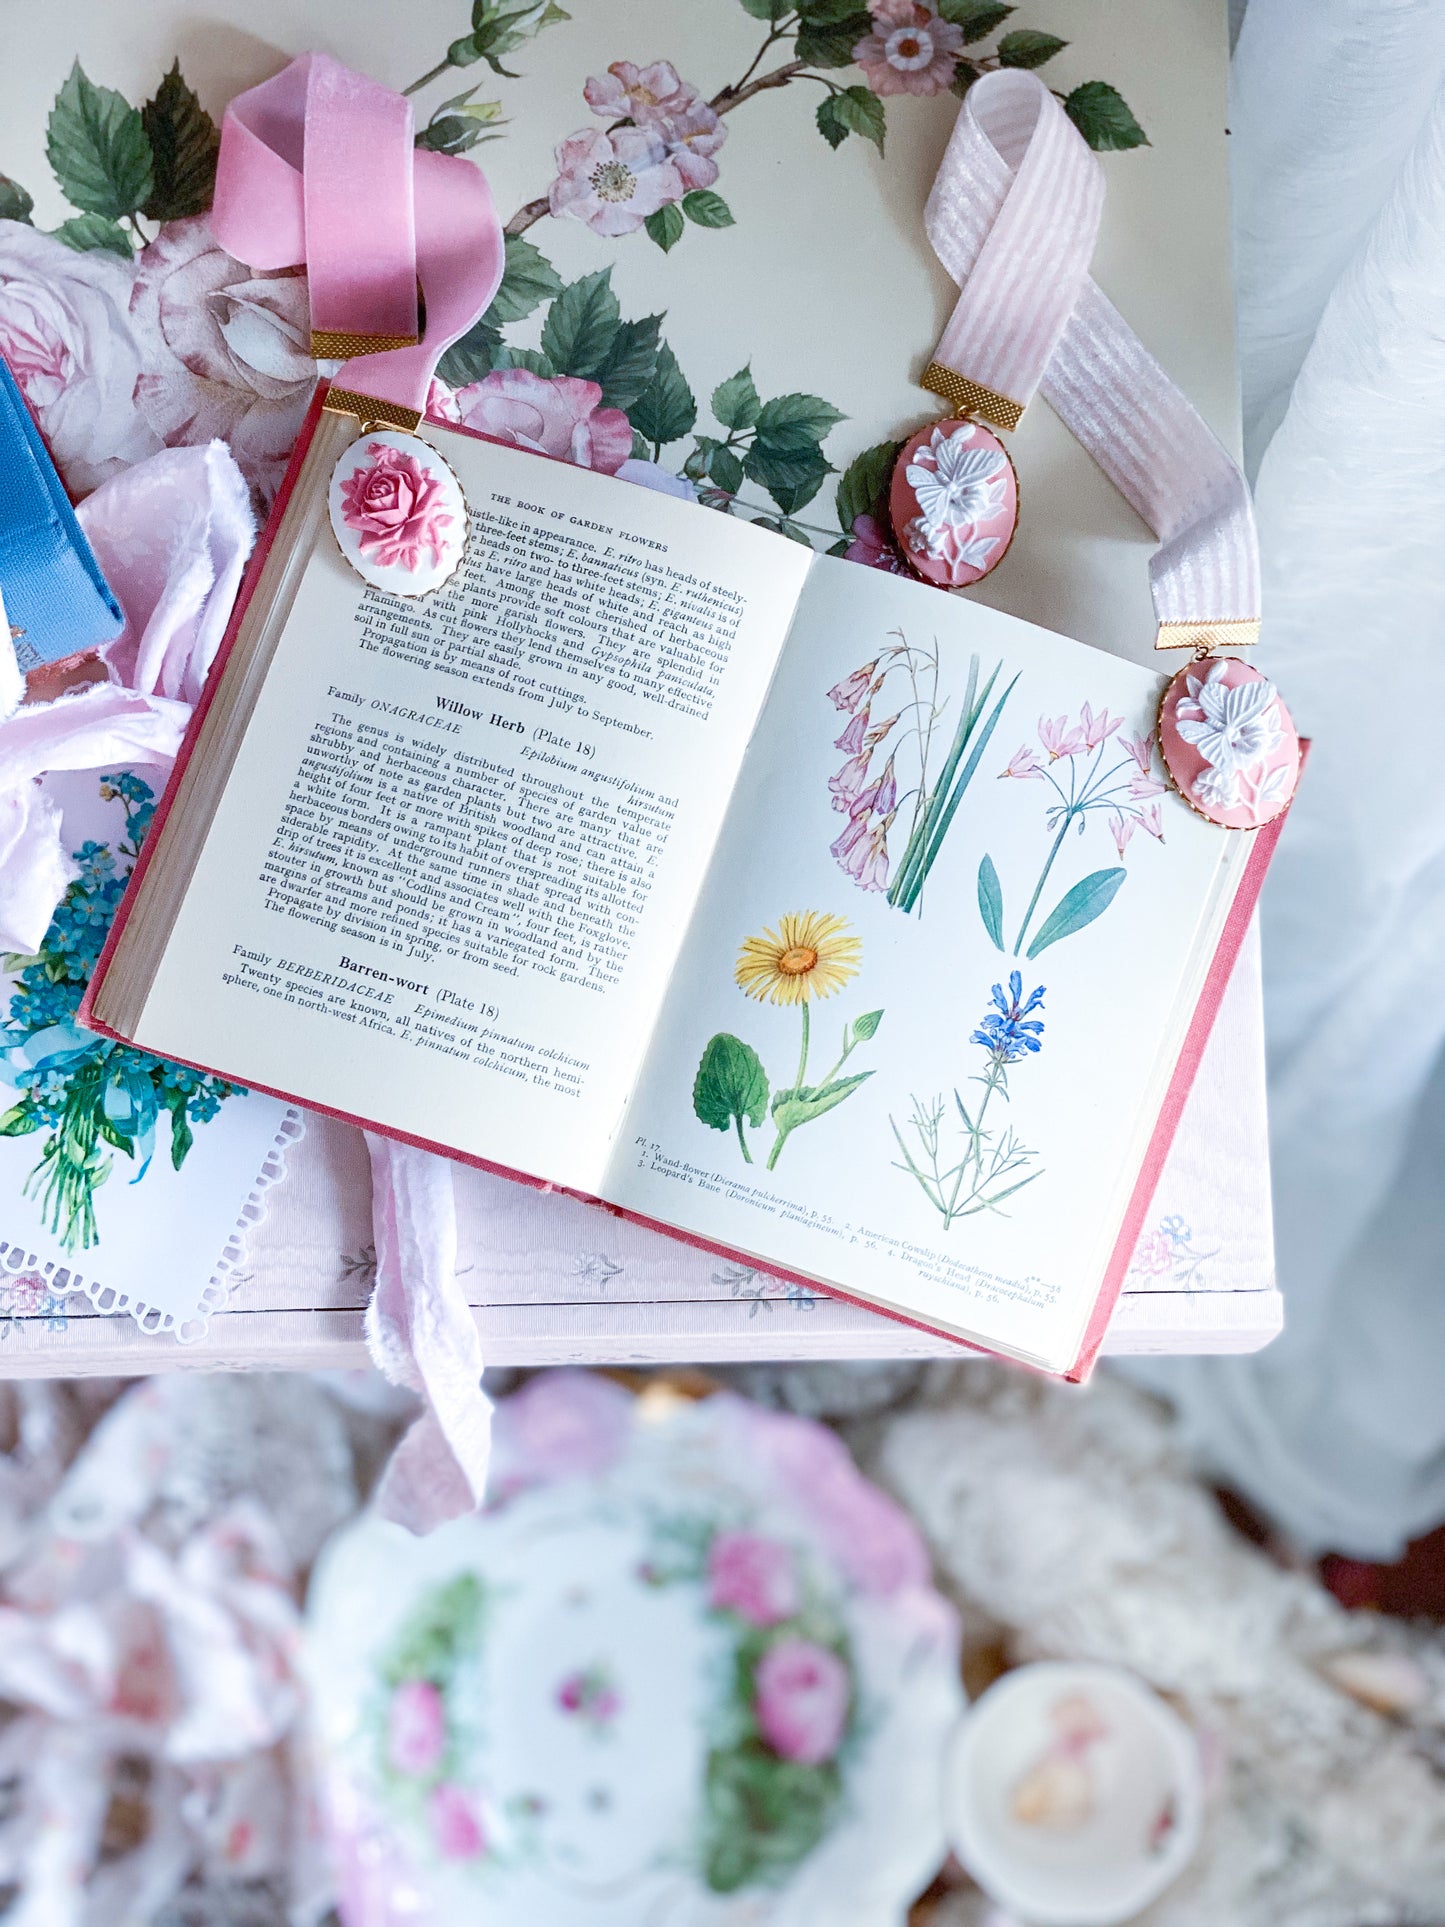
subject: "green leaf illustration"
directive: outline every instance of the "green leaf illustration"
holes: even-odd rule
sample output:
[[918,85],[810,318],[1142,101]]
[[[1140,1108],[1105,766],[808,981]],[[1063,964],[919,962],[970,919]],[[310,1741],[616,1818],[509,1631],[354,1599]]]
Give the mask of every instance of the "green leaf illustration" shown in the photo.
[[5,175],[0,175],[0,218],[26,223],[30,222],[34,204],[32,196],[17,182]]
[[[799,0],[796,10],[802,19],[810,28],[835,27],[844,22],[854,22],[864,10],[859,7],[858,0]],[[863,29],[865,33],[871,30],[871,24]]]
[[747,451],[743,464],[745,473],[768,491],[785,514],[793,514],[816,495],[831,468],[815,442],[805,441],[790,445],[771,443],[759,434]]
[[880,1009],[865,1014],[855,1020],[852,1026],[852,1040],[854,1044],[871,1039],[876,1034],[885,1012]]
[[663,446],[688,434],[696,422],[697,404],[670,348],[664,341],[659,349],[653,378],[628,412],[633,428],[655,446]]
[[618,300],[610,287],[610,268],[590,274],[564,287],[549,309],[541,330],[541,347],[559,374],[594,380],[606,360],[621,324]]
[[1010,32],[998,42],[998,53],[1001,66],[1029,69],[1040,67],[1064,49],[1068,43],[1054,34],[1037,30],[1025,29]]
[[759,436],[775,442],[800,438],[817,444],[832,428],[845,419],[844,414],[817,396],[800,393],[791,393],[764,403],[757,416],[756,427]]
[[882,102],[866,87],[858,85],[827,95],[816,111],[817,127],[834,150],[852,133],[872,141],[882,156],[885,150],[886,121]]
[[450,346],[439,362],[437,371],[441,379],[455,386],[462,386],[482,378],[499,364],[497,358],[501,345],[501,333],[484,317]]
[[766,1119],[769,1093],[768,1077],[755,1051],[740,1039],[724,1032],[714,1035],[705,1047],[694,1082],[693,1101],[695,1114],[706,1126],[723,1132],[735,1128],[745,1160],[752,1162],[743,1132],[744,1122],[756,1128]]
[[942,16],[962,29],[965,44],[970,44],[991,34],[1015,10],[1013,6],[998,3],[998,0],[940,0],[939,10]]
[[128,105],[119,93],[93,84],[76,61],[48,116],[47,155],[60,187],[73,204],[84,211],[118,219],[135,213],[150,196],[155,186],[151,152],[139,110]]
[[483,320],[494,329],[522,320],[543,303],[562,294],[564,284],[552,265],[537,247],[523,236],[506,235],[505,240],[505,259],[502,280]]
[[1123,151],[1150,144],[1144,131],[1122,97],[1114,87],[1102,81],[1090,81],[1074,89],[1063,102],[1065,110],[1091,148],[1100,151]]
[[717,387],[710,398],[713,415],[725,427],[732,430],[746,430],[755,426],[761,405],[759,396],[749,367],[745,367]]
[[743,462],[734,450],[720,446],[711,455],[708,466],[709,476],[716,486],[730,494],[735,494],[740,490],[744,477]]
[[779,1886],[785,1873],[805,1859],[828,1833],[842,1797],[842,1775],[835,1762],[819,1765],[783,1760],[754,1738],[737,1746],[713,1749],[708,1756],[705,1781],[706,1832],[702,1858],[704,1880],[713,1893],[733,1893],[748,1886]]
[[696,224],[705,228],[723,228],[734,225],[734,216],[722,197],[710,189],[697,189],[685,194],[681,204],[684,215]]
[[1032,961],[1052,944],[1081,930],[1100,916],[1110,905],[1127,875],[1126,867],[1116,867],[1093,873],[1074,885],[1060,901],[1039,930],[1025,954]]
[[152,157],[153,186],[140,211],[153,220],[168,221],[204,213],[212,203],[220,136],[215,124],[181,74],[177,60],[164,77],[154,97],[141,108],[141,119]]
[[990,855],[985,854],[980,864],[977,882],[977,896],[980,913],[986,929],[996,948],[1002,951],[1004,947],[1003,928],[1003,894],[996,868]]
[[902,441],[886,441],[867,449],[854,460],[844,472],[837,487],[836,502],[839,526],[850,535],[856,520],[862,514],[876,515],[888,487],[895,460],[902,445]]
[[835,69],[850,65],[854,58],[854,50],[860,40],[868,38],[875,24],[866,9],[849,12],[836,21],[826,24],[805,19],[800,27],[796,41],[796,57],[807,66],[822,69]]
[[16,1137],[32,1133],[41,1128],[41,1114],[25,1101],[10,1108],[0,1116],[0,1137]]
[[790,0],[740,0],[743,10],[753,17],[774,24],[789,10]]
[[645,218],[644,227],[650,238],[666,253],[681,239],[685,228],[684,218],[676,203],[668,203]]
[[497,349],[493,362],[494,369],[522,368],[545,379],[551,379],[557,372],[546,355],[538,351],[503,344]]
[[602,400],[605,406],[629,410],[654,378],[660,349],[661,314],[621,323],[606,358],[595,375],[603,390]]
[[55,237],[78,252],[105,250],[129,259],[132,254],[132,245],[128,232],[116,222],[101,215],[87,213],[70,218],[54,231]]
[[841,1103],[874,1073],[870,1070],[830,1082],[820,1087],[801,1086],[777,1092],[772,1099],[772,1117],[780,1132],[786,1134],[801,1125],[823,1115]]

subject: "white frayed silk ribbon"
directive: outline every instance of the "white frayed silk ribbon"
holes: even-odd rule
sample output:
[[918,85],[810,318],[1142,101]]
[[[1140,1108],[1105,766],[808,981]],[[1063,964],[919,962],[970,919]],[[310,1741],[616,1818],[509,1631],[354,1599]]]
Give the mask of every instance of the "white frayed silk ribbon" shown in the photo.
[[388,1380],[419,1395],[425,1406],[397,1447],[383,1475],[375,1500],[382,1514],[416,1534],[426,1534],[447,1520],[475,1510],[483,1500],[490,1452],[492,1407],[481,1388],[483,1364],[479,1336],[464,1292],[456,1277],[456,1228],[452,1168],[446,1159],[416,1147],[369,1133],[377,1266],[374,1290],[364,1327],[372,1359]]
[[1104,194],[1100,165],[1047,87],[1035,74],[1006,68],[982,77],[968,91],[927,203],[925,225],[933,249],[962,292],[933,358],[948,371],[1022,405],[1038,390],[1159,539],[1149,572],[1159,626],[1203,631],[1225,623],[1258,623],[1261,577],[1253,511],[1243,473],[1190,403],[1087,274]]

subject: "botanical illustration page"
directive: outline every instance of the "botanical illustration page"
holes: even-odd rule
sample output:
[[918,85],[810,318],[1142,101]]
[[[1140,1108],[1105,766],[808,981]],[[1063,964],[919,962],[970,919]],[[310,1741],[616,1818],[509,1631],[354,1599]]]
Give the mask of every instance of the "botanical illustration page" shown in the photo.
[[466,557],[447,587],[416,601],[367,588],[322,529],[145,1010],[140,1034],[158,1049],[554,1182],[595,1190],[809,560],[800,547],[666,495],[441,428],[426,430],[464,485],[471,515]]
[[1074,642],[903,579],[818,558],[751,746],[624,1130],[606,1195],[633,1210],[954,1330],[969,1331],[1057,1369],[1071,1364],[1250,840],[1208,825],[1165,786],[1154,735],[1160,677]]

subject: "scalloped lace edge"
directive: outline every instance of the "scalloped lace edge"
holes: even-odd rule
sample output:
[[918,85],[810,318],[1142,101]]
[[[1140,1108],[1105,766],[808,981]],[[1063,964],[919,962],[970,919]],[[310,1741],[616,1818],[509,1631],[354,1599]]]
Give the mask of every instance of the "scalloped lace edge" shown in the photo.
[[292,1107],[284,1115],[193,1315],[182,1318],[149,1305],[96,1279],[87,1279],[69,1267],[26,1252],[23,1247],[0,1239],[0,1283],[7,1272],[38,1271],[55,1295],[85,1294],[97,1310],[107,1315],[128,1314],[146,1336],[172,1333],[180,1344],[194,1344],[205,1336],[213,1312],[225,1309],[238,1280],[250,1237],[267,1215],[266,1193],[284,1177],[290,1148],[305,1136],[304,1117]]

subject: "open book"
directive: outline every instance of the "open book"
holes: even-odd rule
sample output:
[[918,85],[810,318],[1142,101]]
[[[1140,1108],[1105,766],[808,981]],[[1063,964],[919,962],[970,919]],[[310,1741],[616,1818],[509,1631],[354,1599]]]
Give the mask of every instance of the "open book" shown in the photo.
[[317,401],[262,553],[82,1014],[97,1030],[491,1168],[581,1193],[692,1239],[1058,1373],[1088,1369],[1277,832],[1225,833],[1194,815],[1165,784],[1152,737],[1162,677],[935,588],[824,556],[729,516],[428,421],[420,431],[458,475],[471,509],[467,555],[446,587],[414,601],[368,587],[344,561],[328,522],[327,483],[358,424]]

